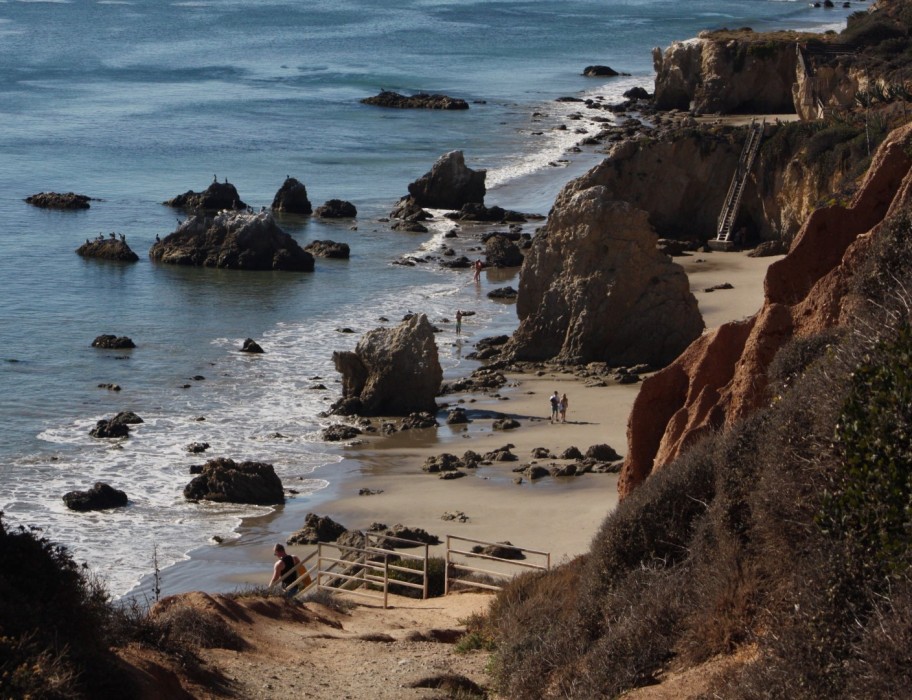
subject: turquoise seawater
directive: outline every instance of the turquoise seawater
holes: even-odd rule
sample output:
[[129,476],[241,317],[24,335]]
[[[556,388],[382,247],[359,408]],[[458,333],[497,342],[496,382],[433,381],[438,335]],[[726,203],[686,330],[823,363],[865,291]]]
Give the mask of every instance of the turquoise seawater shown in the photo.
[[[361,333],[410,312],[424,312],[443,329],[438,342],[448,377],[471,369],[445,320],[459,307],[478,311],[465,326],[465,342],[515,327],[514,307],[486,300],[490,287],[516,282],[514,274],[491,277],[476,286],[465,271],[392,265],[401,255],[433,253],[448,226],[438,222],[426,236],[391,232],[381,218],[442,153],[461,148],[470,167],[488,170],[488,203],[545,214],[560,185],[596,158],[589,152],[559,163],[581,135],[557,128],[577,106],[553,102],[559,96],[597,94],[616,101],[632,85],[652,86],[651,49],[714,27],[807,28],[842,24],[847,11],[825,12],[798,2],[697,0],[685,3],[650,0],[341,1],[243,0],[0,0],[0,508],[8,525],[32,524],[104,573],[113,592],[122,594],[150,569],[153,544],[164,567],[217,534],[229,538],[240,519],[257,508],[187,504],[181,496],[189,465],[202,461],[185,450],[190,442],[209,441],[212,455],[268,461],[307,498],[319,498],[340,451],[316,439],[324,420],[317,415],[340,393],[330,353],[352,347]],[[227,178],[252,207],[268,206],[287,174],[303,180],[315,205],[331,198],[350,199],[360,211],[355,225],[285,217],[278,223],[302,243],[324,238],[350,243],[349,261],[318,260],[314,273],[247,273],[151,265],[146,253],[157,235],[166,236],[185,215],[160,205],[166,198]],[[389,111],[359,104],[380,90],[444,92],[472,103],[464,112]],[[62,505],[63,492],[90,487],[97,480],[128,491],[130,507],[104,514],[72,514]],[[142,260],[131,266],[83,259],[73,252],[87,237],[120,232]],[[96,420],[130,409],[146,419],[127,441],[97,441],[87,435]],[[41,191],[74,191],[97,198],[85,212],[54,212],[29,207],[22,198]],[[96,351],[89,344],[101,332],[130,336],[139,347],[129,352]],[[609,81],[586,79],[579,74],[589,64],[606,64],[632,75]],[[236,352],[245,337],[255,337],[268,352],[258,358]],[[122,392],[99,389],[101,383],[118,383]],[[477,242],[463,236],[456,245],[465,249]]]

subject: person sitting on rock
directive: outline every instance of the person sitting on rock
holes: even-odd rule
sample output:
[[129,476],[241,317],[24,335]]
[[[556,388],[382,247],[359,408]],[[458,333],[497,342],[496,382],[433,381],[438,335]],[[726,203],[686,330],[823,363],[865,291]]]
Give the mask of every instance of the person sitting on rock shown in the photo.
[[281,581],[283,587],[288,595],[292,595],[297,592],[297,587],[293,585],[298,577],[289,572],[296,569],[297,565],[300,564],[300,560],[297,556],[286,553],[284,545],[277,543],[274,547],[273,552],[279,559],[275,564],[271,581],[269,583],[269,588],[273,587],[277,582]]

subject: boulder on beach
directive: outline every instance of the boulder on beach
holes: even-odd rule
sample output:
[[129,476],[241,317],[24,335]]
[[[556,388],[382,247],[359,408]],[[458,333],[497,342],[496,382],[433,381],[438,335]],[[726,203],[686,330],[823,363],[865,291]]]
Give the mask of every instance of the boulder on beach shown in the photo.
[[461,110],[465,110],[470,107],[465,100],[440,94],[417,93],[409,97],[393,91],[382,91],[375,96],[364,98],[360,101],[368,105],[392,108],[407,109]]
[[265,505],[284,504],[284,494],[282,484],[272,465],[254,461],[236,462],[228,458],[218,458],[206,462],[200,475],[193,479],[184,489],[184,496],[189,500],[206,500],[210,501]]
[[90,208],[91,197],[71,192],[66,193],[46,192],[42,192],[26,197],[24,201],[29,204],[41,208],[47,208],[67,210],[73,210],[86,209]]
[[424,314],[416,314],[393,328],[378,328],[368,332],[359,341],[354,351],[339,351],[332,353],[336,370],[342,374],[343,401],[356,399],[362,415],[406,416],[416,412],[436,412],[437,408],[435,398],[440,388],[442,373],[432,326]]
[[482,170],[475,171],[466,166],[463,151],[455,150],[443,155],[436,161],[429,172],[408,185],[409,195],[414,206],[450,209],[459,209],[466,203],[483,203],[486,190],[485,183],[486,171]]
[[292,177],[287,177],[283,184],[277,192],[274,197],[271,207],[273,211],[297,214],[308,215],[313,211],[311,203],[308,197],[306,188],[303,183]]
[[246,210],[247,206],[241,199],[234,185],[228,182],[220,183],[214,180],[204,192],[197,192],[190,190],[162,203],[165,205],[190,211],[210,212],[214,213],[223,210]]
[[92,347],[103,349],[128,349],[136,347],[135,343],[127,336],[118,336],[111,334],[104,334],[96,337],[91,344]]
[[103,482],[96,482],[91,489],[84,491],[72,491],[65,494],[63,500],[66,506],[71,510],[82,512],[107,509],[126,506],[129,501],[124,491],[118,490]]
[[313,513],[308,513],[305,517],[304,527],[294,533],[286,540],[286,544],[292,545],[297,544],[316,544],[320,542],[334,542],[347,531],[346,527],[325,516],[319,516]]
[[509,240],[508,236],[500,235],[494,235],[487,239],[485,243],[485,262],[486,266],[498,268],[518,267],[523,264],[523,256],[516,244]]
[[268,212],[252,213],[225,210],[215,216],[195,215],[182,222],[175,231],[153,245],[148,254],[153,261],[171,264],[249,270],[314,271],[314,257],[303,250],[293,238],[278,227],[272,215]]
[[331,199],[315,209],[315,215],[321,218],[355,218],[357,215],[356,207],[350,202],[343,200],[335,199]]
[[315,240],[304,247],[304,250],[316,257],[335,259],[349,259],[350,255],[350,248],[348,244],[335,242],[330,240]]
[[139,256],[131,249],[123,239],[108,236],[92,239],[86,239],[85,243],[76,249],[76,253],[83,257],[104,259],[125,262],[135,262],[139,260]]
[[362,430],[354,426],[337,423],[326,428],[321,431],[321,436],[324,441],[331,442],[339,442],[351,440],[362,434]]

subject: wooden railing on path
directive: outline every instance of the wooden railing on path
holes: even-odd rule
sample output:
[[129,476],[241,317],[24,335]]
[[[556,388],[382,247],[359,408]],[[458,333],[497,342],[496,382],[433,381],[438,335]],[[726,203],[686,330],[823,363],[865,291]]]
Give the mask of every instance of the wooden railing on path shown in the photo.
[[[502,583],[523,571],[534,570],[546,571],[551,569],[551,553],[500,543],[486,542],[447,534],[446,543],[446,565],[445,594],[449,594],[452,584],[498,591],[503,588]],[[499,547],[508,549],[524,558],[528,555],[541,558],[541,563],[532,563],[514,558],[507,558],[458,548],[462,543],[474,544],[483,547]],[[474,559],[494,563],[498,566],[497,570],[470,565],[468,562]]]

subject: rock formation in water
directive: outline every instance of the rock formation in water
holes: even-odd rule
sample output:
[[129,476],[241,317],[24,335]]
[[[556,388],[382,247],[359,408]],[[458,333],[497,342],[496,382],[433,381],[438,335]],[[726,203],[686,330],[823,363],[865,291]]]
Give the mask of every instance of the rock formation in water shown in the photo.
[[332,353],[336,370],[342,374],[343,396],[339,406],[344,412],[365,415],[403,416],[425,411],[435,413],[437,409],[435,398],[440,389],[442,377],[433,327],[424,314],[417,314],[393,328],[377,328],[365,334],[358,343],[354,351],[340,351]]
[[344,200],[332,199],[327,201],[322,205],[317,207],[314,213],[317,217],[324,218],[355,218],[357,215],[357,209],[352,203]]
[[92,341],[91,346],[96,348],[105,349],[129,349],[137,347],[132,339],[126,336],[118,336],[111,334],[104,334],[98,336]]
[[70,192],[66,193],[46,192],[42,192],[28,197],[23,200],[27,203],[40,208],[47,208],[68,210],[89,209],[91,198],[87,196]]
[[189,500],[206,500],[210,501],[266,505],[284,504],[284,494],[282,484],[272,465],[259,462],[249,461],[239,463],[227,458],[219,458],[207,461],[200,475],[194,478],[184,489],[184,496]]
[[390,108],[411,109],[458,110],[465,110],[469,108],[468,103],[462,99],[439,94],[418,93],[414,95],[407,96],[391,91],[382,91],[378,95],[362,99],[361,102],[365,104]]
[[486,192],[485,181],[487,172],[483,170],[475,171],[466,166],[463,151],[457,150],[446,153],[437,160],[429,172],[408,185],[409,195],[414,206],[459,210],[463,205],[470,203],[483,204]]
[[306,215],[310,215],[313,211],[311,203],[308,197],[306,188],[303,183],[292,177],[287,177],[283,184],[274,197],[271,207],[273,211]]
[[189,211],[212,212],[218,212],[222,210],[246,210],[247,206],[241,199],[233,184],[226,182],[220,183],[214,180],[205,191],[200,193],[190,190],[162,203],[167,206],[184,209]]
[[519,360],[555,359],[573,363],[600,361],[615,365],[630,365],[643,362],[660,367],[672,361],[703,329],[702,319],[682,268],[656,250],[657,237],[648,222],[646,212],[612,198],[606,188],[598,186],[581,189],[572,183],[559,195],[546,226],[535,238],[522,267],[517,308],[520,324],[504,352]]
[[175,231],[152,246],[149,255],[153,261],[172,264],[255,270],[313,271],[315,258],[309,253],[305,252],[291,236],[280,229],[269,212],[255,214],[225,210],[215,216],[195,215],[182,222]]
[[628,424],[628,450],[619,484],[619,493],[626,495],[654,471],[669,463],[685,448],[707,432],[727,426],[748,415],[765,402],[769,365],[776,353],[790,338],[810,336],[846,322],[855,306],[849,283],[881,224],[891,213],[912,202],[912,125],[895,130],[880,147],[860,189],[849,207],[836,206],[818,209],[808,219],[786,257],[770,266],[765,281],[765,301],[759,312],[748,320],[728,323],[698,339],[669,366],[645,380],[633,406]]
[[114,488],[103,482],[96,482],[91,489],[84,491],[73,491],[66,493],[63,497],[64,503],[70,510],[83,511],[101,510],[126,506],[129,501],[125,492]]
[[135,262],[139,260],[139,256],[130,248],[123,239],[109,237],[98,238],[91,240],[87,239],[85,243],[76,249],[76,253],[83,257],[104,259],[125,262]]
[[304,250],[317,257],[337,259],[348,259],[350,256],[350,248],[348,244],[335,242],[330,240],[315,240],[304,247]]

